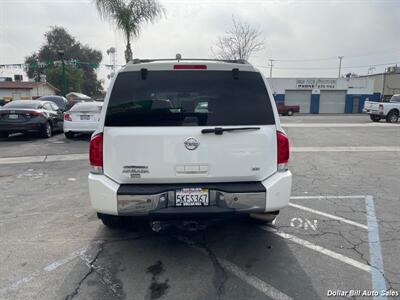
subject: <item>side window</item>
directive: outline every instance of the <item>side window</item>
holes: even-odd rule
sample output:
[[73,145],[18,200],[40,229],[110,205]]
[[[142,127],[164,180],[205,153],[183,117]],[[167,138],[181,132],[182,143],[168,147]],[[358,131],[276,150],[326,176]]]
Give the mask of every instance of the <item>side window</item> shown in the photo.
[[53,109],[49,103],[45,103],[44,102],[43,107],[45,110],[48,110],[52,111]]
[[52,110],[56,111],[59,110],[59,106],[58,108],[57,104],[53,103],[49,103],[50,107],[51,105]]

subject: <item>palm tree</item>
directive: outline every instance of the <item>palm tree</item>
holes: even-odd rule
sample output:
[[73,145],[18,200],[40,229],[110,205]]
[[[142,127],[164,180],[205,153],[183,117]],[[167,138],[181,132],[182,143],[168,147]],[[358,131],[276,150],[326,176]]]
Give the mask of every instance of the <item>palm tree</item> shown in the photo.
[[101,17],[109,20],[115,24],[117,28],[122,31],[126,39],[127,45],[126,43],[125,57],[127,63],[133,58],[131,43],[132,38],[137,37],[140,33],[143,23],[154,22],[156,18],[164,14],[164,8],[159,4],[157,0],[94,0],[95,3]]

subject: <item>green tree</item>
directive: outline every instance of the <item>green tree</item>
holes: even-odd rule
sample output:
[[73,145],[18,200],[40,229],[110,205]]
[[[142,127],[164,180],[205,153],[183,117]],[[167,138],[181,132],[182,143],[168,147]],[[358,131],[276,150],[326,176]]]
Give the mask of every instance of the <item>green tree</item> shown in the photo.
[[135,37],[139,36],[142,27],[144,23],[154,22],[156,18],[162,15],[165,11],[163,7],[159,4],[157,0],[94,0],[95,3],[99,12],[102,17],[109,20],[116,25],[117,28],[122,31],[126,39],[126,45],[125,56],[126,62],[132,60],[133,54],[131,44],[131,40]]
[[[75,67],[81,71],[72,71],[73,66],[66,66],[66,73],[68,92],[73,91],[81,92],[90,96],[102,95],[103,89],[101,83],[97,78],[97,75],[93,67],[101,62],[102,58],[101,52],[91,48],[87,45],[83,45],[67,32],[67,30],[61,27],[53,26],[51,30],[45,33],[45,43],[39,50],[24,60],[27,65],[26,70],[29,78],[39,79],[40,74],[45,74],[50,73],[55,76],[57,73],[60,78],[52,77],[54,78],[47,77],[48,81],[59,88],[62,86],[62,73],[55,72],[52,63],[61,59],[57,52],[59,50],[64,50],[64,61],[70,61],[75,60],[83,63]],[[82,77],[76,78],[70,76],[81,76],[82,73]],[[44,62],[48,65],[43,65]],[[81,82],[77,84],[80,80]]]
[[[70,66],[65,66],[66,79],[68,77],[67,86],[68,91],[81,91],[84,84],[85,83],[84,78],[84,70],[80,69]],[[44,70],[44,74],[45,74],[48,81],[53,85],[57,87],[61,87],[63,83],[62,80],[62,66],[52,66],[54,67],[49,67]]]

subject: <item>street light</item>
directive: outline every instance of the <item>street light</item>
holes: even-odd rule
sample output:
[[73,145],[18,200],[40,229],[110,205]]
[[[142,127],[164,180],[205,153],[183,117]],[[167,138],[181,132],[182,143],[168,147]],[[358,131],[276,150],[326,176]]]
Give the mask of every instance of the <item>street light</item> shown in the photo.
[[339,67],[338,78],[340,79],[341,74],[341,70],[342,60],[344,56],[338,56],[339,62]]
[[62,62],[62,82],[63,80],[62,89],[62,95],[65,96],[66,92],[66,77],[65,70],[64,53],[65,55],[64,50],[57,50],[57,53],[60,58]]

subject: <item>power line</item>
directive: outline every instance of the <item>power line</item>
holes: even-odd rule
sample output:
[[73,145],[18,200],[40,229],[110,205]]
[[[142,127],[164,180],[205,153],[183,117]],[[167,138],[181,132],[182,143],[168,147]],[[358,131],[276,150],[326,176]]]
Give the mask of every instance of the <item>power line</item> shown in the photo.
[[[323,61],[336,60],[339,58],[336,56],[333,56],[329,57],[314,58],[306,59],[274,59],[274,61],[281,62],[304,62],[319,61]],[[396,54],[400,53],[400,50],[396,49],[388,49],[386,50],[380,50],[372,52],[363,53],[355,54],[348,54],[343,56],[348,57],[349,57],[353,58],[358,57],[372,56],[378,54],[387,53],[391,53]]]
[[[280,67],[274,66],[275,69],[290,70],[337,70],[337,67]],[[344,69],[351,69],[371,67],[384,66],[389,65],[400,64],[400,60],[395,62],[384,63],[376,64],[372,64],[356,66],[346,66],[340,68]],[[266,66],[256,65],[256,67],[265,68],[270,68],[270,66]],[[337,56],[336,59],[338,59]]]

